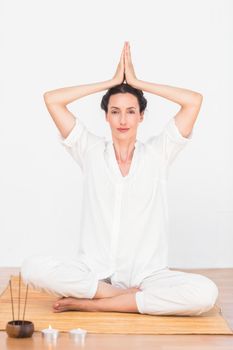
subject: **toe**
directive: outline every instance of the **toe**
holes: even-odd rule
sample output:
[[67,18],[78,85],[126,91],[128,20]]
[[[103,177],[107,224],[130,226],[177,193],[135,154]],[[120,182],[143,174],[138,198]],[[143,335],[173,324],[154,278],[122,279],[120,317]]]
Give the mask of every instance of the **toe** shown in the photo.
[[53,308],[56,310],[65,309],[70,308],[72,306],[73,302],[72,298],[70,298],[66,297],[68,298],[63,298],[57,301],[53,304]]
[[59,302],[55,302],[53,305],[53,308],[57,309],[58,307],[59,309],[60,303]]
[[61,308],[59,309],[53,309],[53,312],[56,313],[67,311],[67,309],[65,308]]

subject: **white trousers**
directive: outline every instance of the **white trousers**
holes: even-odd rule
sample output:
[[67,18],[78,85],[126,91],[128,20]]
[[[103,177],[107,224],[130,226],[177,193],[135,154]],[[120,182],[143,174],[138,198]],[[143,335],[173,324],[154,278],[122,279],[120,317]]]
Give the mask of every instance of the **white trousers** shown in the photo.
[[[143,279],[137,286],[128,286],[131,287],[139,287],[141,291],[136,292],[135,298],[139,313],[143,314],[158,315],[198,315],[211,309],[214,305],[218,296],[218,288],[212,280],[200,274],[171,270],[168,268],[164,268]],[[44,291],[50,294],[60,297],[71,297],[92,299],[96,293],[99,280],[96,273],[80,260],[75,258],[60,258],[52,256],[36,255],[24,260],[21,266],[21,275],[24,282],[34,289],[40,291]],[[125,285],[115,281],[112,285],[125,289]],[[106,282],[111,283],[111,275],[107,278],[101,280]]]

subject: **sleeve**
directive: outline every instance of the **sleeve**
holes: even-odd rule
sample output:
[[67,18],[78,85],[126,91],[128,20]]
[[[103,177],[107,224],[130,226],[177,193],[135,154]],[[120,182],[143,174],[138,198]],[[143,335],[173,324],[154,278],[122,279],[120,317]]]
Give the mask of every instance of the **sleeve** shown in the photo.
[[193,129],[188,137],[184,137],[180,132],[175,122],[175,116],[169,120],[169,121],[165,126],[161,133],[153,136],[149,138],[146,142],[148,145],[152,146],[156,153],[162,157],[165,162],[167,166],[170,166],[184,147],[193,139]]
[[83,171],[84,165],[84,160],[85,156],[89,149],[102,140],[103,142],[104,137],[98,136],[89,131],[85,125],[80,119],[76,117],[75,125],[66,138],[63,137],[59,131],[58,136],[58,140],[71,156],[80,167]]

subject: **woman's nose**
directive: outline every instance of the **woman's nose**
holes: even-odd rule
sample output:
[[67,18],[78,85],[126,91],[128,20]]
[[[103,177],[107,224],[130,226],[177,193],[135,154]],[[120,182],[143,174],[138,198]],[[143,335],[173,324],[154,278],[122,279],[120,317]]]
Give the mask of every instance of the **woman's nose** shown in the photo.
[[126,116],[121,116],[120,121],[121,124],[125,124],[126,122]]

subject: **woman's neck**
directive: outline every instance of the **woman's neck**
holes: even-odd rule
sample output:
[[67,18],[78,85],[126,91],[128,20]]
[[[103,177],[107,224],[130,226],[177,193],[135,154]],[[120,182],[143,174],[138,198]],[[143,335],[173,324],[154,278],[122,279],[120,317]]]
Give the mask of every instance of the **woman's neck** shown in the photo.
[[116,158],[118,162],[118,163],[122,164],[129,163],[132,161],[133,155],[135,148],[136,139],[132,140],[126,140],[118,142],[120,141],[118,140],[113,140],[113,145],[115,153]]

